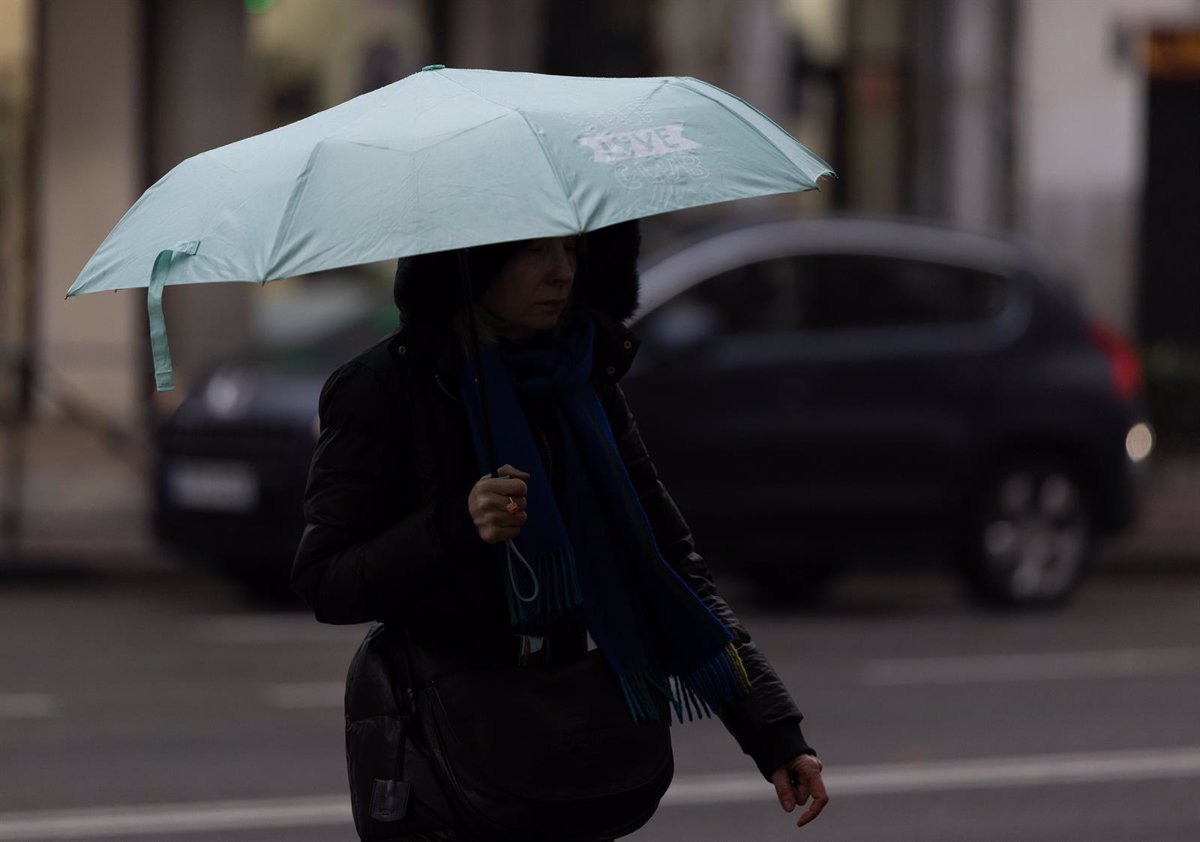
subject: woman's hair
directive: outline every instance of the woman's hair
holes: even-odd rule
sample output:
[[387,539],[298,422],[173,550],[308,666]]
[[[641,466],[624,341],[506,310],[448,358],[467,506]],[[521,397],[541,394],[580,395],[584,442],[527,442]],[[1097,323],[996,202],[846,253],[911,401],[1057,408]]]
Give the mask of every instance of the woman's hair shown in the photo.
[[[580,237],[578,269],[571,297],[620,321],[626,320],[636,309],[638,301],[638,281],[637,262],[641,239],[638,220],[631,220],[587,233]],[[458,249],[401,258],[398,262],[392,295],[403,326],[420,325],[431,327],[446,323],[465,310],[461,286]],[[473,300],[477,301],[509,258],[529,241],[523,240],[475,247],[465,250]],[[488,324],[486,316],[477,323],[486,331]]]
[[[402,324],[407,326],[415,323],[429,325],[443,323],[464,309],[459,261],[460,249],[401,258],[398,262],[393,288],[393,299],[399,311]],[[472,296],[476,301],[487,288],[510,256],[521,248],[525,241],[514,241],[465,249]]]

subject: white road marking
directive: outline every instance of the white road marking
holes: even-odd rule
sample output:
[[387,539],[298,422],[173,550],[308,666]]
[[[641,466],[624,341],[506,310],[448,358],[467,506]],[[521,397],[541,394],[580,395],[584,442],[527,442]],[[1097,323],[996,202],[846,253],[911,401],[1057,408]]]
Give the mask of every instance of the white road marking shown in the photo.
[[0,840],[7,842],[109,838],[126,838],[132,836],[152,836],[161,838],[174,833],[304,827],[346,824],[352,820],[348,796],[330,796],[154,805],[0,814]]
[[1200,673],[1200,648],[1173,648],[1139,649],[952,657],[904,658],[868,661],[860,673],[861,683],[876,686],[891,686],[1052,680],[1144,677],[1154,675],[1180,675]]
[[[1176,749],[1026,756],[832,768],[822,775],[831,796],[842,797],[894,793],[1036,786],[1165,779],[1180,779],[1200,776],[1200,746]],[[764,798],[764,782],[745,775],[724,774],[676,779],[663,801],[664,805],[684,805],[757,800]],[[774,797],[769,785],[766,797]]]
[[338,708],[342,708],[344,703],[344,682],[310,682],[306,683],[276,684],[268,685],[264,688],[264,694],[271,705],[283,709]]
[[319,623],[310,617],[302,615],[290,615],[251,614],[205,617],[197,621],[193,634],[195,638],[205,642],[235,645],[330,643],[343,644],[361,640],[366,632],[366,626],[333,626]]
[[59,714],[59,706],[55,697],[49,694],[39,693],[0,693],[0,719],[52,718]]
[[[941,791],[1173,779],[1200,777],[1200,747],[1170,749],[1026,756],[830,768],[824,777],[833,798],[916,792]],[[348,825],[352,821],[347,794],[293,798],[150,805],[0,814],[0,842],[165,836],[180,833]],[[727,773],[676,777],[662,804],[667,807],[774,801],[774,790],[750,769]]]

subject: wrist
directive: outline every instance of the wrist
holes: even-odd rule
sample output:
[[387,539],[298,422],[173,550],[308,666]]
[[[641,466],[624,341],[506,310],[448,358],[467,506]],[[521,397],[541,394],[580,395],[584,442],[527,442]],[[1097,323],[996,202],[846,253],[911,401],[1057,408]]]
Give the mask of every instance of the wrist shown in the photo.
[[761,729],[746,746],[746,753],[750,755],[763,777],[769,781],[774,772],[800,755],[807,754],[817,756],[816,751],[807,743],[801,730],[798,720],[786,720],[768,725]]

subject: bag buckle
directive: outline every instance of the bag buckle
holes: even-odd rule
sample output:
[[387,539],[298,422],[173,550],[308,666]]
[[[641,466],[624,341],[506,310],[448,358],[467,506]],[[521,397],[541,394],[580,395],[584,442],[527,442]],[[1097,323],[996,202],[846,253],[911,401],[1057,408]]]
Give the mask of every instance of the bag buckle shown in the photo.
[[550,640],[549,636],[517,634],[517,663],[519,667],[538,666],[546,666],[549,662],[549,656]]

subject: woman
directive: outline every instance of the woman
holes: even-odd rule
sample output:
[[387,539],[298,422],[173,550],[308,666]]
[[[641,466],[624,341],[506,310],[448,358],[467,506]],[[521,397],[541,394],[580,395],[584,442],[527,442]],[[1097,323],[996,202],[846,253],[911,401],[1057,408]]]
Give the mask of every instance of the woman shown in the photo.
[[[634,221],[578,237],[550,238],[402,259],[393,293],[405,328],[333,373],[321,394],[321,437],[313,460],[304,507],[307,526],[295,560],[293,585],[323,623],[377,622],[404,630],[413,646],[444,669],[568,662],[598,646],[618,674],[635,719],[665,693],[678,707],[713,709],[770,783],[785,811],[811,802],[796,824],[814,819],[827,801],[819,762],[799,731],[800,714],[773,670],[720,596],[682,518],[655,472],[617,382],[631,364],[638,343],[620,324],[636,310],[638,229]],[[428,786],[401,809],[416,820],[407,839],[458,839],[446,804]],[[484,415],[459,282],[460,256],[467,262],[483,349],[491,417]],[[386,736],[369,728],[350,735],[351,775],[357,753]],[[486,429],[491,429],[503,464],[494,478],[489,471]],[[689,680],[697,657],[714,681]],[[419,745],[401,759],[421,765]]]

